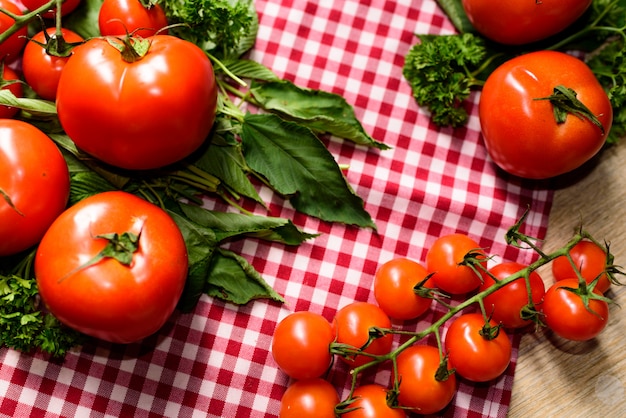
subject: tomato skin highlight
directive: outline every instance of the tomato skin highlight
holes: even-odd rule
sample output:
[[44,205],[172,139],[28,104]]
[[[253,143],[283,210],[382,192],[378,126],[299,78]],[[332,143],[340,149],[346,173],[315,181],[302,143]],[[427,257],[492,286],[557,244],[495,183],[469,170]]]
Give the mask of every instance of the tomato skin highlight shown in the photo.
[[399,354],[397,359],[398,375],[400,379],[400,383],[398,400],[400,405],[420,414],[433,414],[443,410],[451,401],[457,392],[456,377],[454,373],[450,374],[445,381],[436,381],[435,376],[440,363],[439,350],[435,347],[423,345],[415,345],[408,348]]
[[[601,276],[596,285],[595,289],[602,293],[606,293],[611,286],[611,282],[605,272],[607,258],[605,250],[591,241],[583,240],[576,244],[570,251],[570,255],[575,263],[578,267],[583,278],[589,283],[596,279],[600,274]],[[552,272],[556,281],[568,279],[577,278],[576,272],[568,260],[565,256],[561,256],[552,261]]]
[[[28,28],[24,26],[8,37],[5,41],[0,44],[0,60],[4,61],[5,64],[12,62],[19,58],[22,50],[27,42]],[[21,16],[23,14],[19,7],[11,0],[0,0],[0,7],[16,15]],[[3,33],[15,23],[14,19],[4,13],[0,13],[0,33]]]
[[[359,348],[368,342],[370,328],[375,327],[387,329],[391,329],[391,320],[379,306],[366,302],[357,301],[349,304],[338,310],[333,320],[332,324],[337,343],[342,344],[346,344],[356,348]],[[390,352],[393,341],[393,334],[388,334],[384,336],[373,340],[363,352],[375,355],[383,355]],[[340,359],[353,368],[364,364],[372,360],[371,356],[360,354],[353,357],[347,357],[339,356]]]
[[413,290],[416,285],[426,279],[428,275],[427,269],[415,261],[405,258],[397,258],[384,263],[378,270],[375,275],[374,282],[374,293],[377,303],[386,314],[391,318],[399,320],[409,320],[417,318],[426,312],[432,304],[432,299],[419,296]]
[[160,5],[154,4],[150,8],[146,8],[139,0],[104,0],[100,8],[98,19],[100,34],[104,36],[115,35],[124,36],[127,32],[144,38],[155,35],[157,31],[161,30],[158,34],[165,35],[169,32],[165,28],[168,24],[165,13]]
[[[467,235],[459,233],[455,233],[439,237],[432,245],[427,252],[426,259],[426,265],[428,272],[433,273],[431,279],[434,285],[445,292],[455,295],[464,294],[475,290],[481,285],[481,276],[475,273],[470,267],[463,265],[459,265],[468,253],[473,252],[484,255],[477,242]],[[481,263],[486,267],[486,257],[485,262]]]
[[0,119],[0,188],[11,200],[17,211],[0,195],[0,256],[12,255],[29,248],[38,243],[57,216],[64,211],[69,197],[70,187],[70,179],[67,165],[60,151],[51,139],[37,128],[25,122],[11,119]]
[[158,35],[147,39],[152,45],[144,57],[132,63],[125,62],[122,58],[120,52],[105,39],[93,38],[75,49],[71,58],[66,64],[61,76],[57,93],[57,107],[59,119],[65,131],[78,147],[87,153],[113,166],[134,170],[156,169],[179,161],[199,148],[205,141],[211,130],[215,118],[217,99],[217,88],[211,62],[203,51],[193,43],[168,35]]
[[532,1],[503,1],[497,2],[486,0],[462,0],[462,6],[468,18],[477,31],[487,38],[500,43],[510,45],[521,45],[545,39],[560,32],[568,27],[584,14],[591,4],[592,0],[554,0]]
[[353,393],[354,402],[350,403],[349,409],[355,408],[355,410],[342,414],[341,418],[405,418],[407,413],[402,409],[390,407],[387,403],[387,389],[380,385],[376,384],[367,384],[356,388]]
[[[154,334],[164,325],[175,309],[186,282],[188,264],[187,251],[182,234],[173,220],[164,210],[134,195],[119,191],[101,193],[84,199],[69,208],[56,219],[42,239],[35,256],[35,275],[42,299],[47,307],[61,322],[85,334],[114,343],[132,343]],[[131,264],[127,266],[112,258],[104,258],[94,264],[86,265],[103,250],[108,241],[98,235],[131,232],[139,235],[139,248],[132,256]]]
[[326,373],[332,362],[332,355],[330,351],[330,345],[334,339],[334,334],[331,324],[321,315],[307,311],[299,311],[288,315],[280,321],[275,330],[271,345],[272,356],[281,370],[294,379],[310,379],[319,377]]
[[[495,69],[486,80],[481,93],[479,105],[479,116],[484,143],[491,158],[501,169],[516,176],[533,179],[545,179],[569,172],[579,167],[590,159],[601,149],[612,126],[612,106],[604,90],[586,64],[577,58],[561,52],[549,51],[536,51],[513,58]],[[589,120],[569,114],[564,124],[557,124],[554,117],[552,104],[547,100],[535,100],[551,96],[555,87],[561,85],[577,92],[577,97],[598,119],[604,127],[604,132]]]
[[[47,53],[45,48],[33,42],[28,42],[23,53],[22,67],[24,79],[41,98],[51,101],[55,101],[61,73],[69,57],[60,57],[51,55]],[[83,39],[80,35],[68,29],[62,28],[61,31],[64,40],[69,43],[81,42]],[[45,44],[45,36],[43,30],[33,36],[32,40]],[[47,33],[51,36],[55,36],[56,28],[48,28]]]
[[335,411],[335,407],[340,401],[337,391],[328,381],[319,378],[314,379],[298,380],[291,384],[282,396],[279,418],[336,418]]
[[[586,341],[596,337],[606,327],[609,317],[609,311],[608,302],[594,299],[589,300],[589,307],[592,312],[586,309],[580,296],[562,288],[567,287],[575,289],[579,287],[578,279],[565,279],[555,283],[547,290],[543,305],[544,320],[549,329],[562,338],[574,341]],[[601,294],[598,290],[594,289],[594,293]]]
[[[525,327],[533,323],[531,319],[526,319],[521,318],[520,313],[521,309],[529,304],[528,294],[525,279],[521,277],[517,279],[485,297],[483,301],[486,311],[496,323],[500,323],[506,328],[516,329]],[[533,304],[536,311],[540,311],[543,298],[545,294],[545,285],[543,280],[537,271],[532,271],[529,276]],[[498,280],[503,280],[528,266],[515,262],[502,262],[489,269],[489,272],[495,276]],[[479,291],[484,291],[495,283],[494,279],[489,275],[485,273],[482,286],[481,284]]]
[[[501,328],[496,338],[488,340],[479,333],[486,323],[481,313],[466,313],[456,318],[449,327],[444,338],[444,345],[449,358],[450,366],[455,369],[457,374],[468,380],[475,382],[487,382],[497,378],[505,372],[510,362],[512,353],[512,344],[505,332]],[[490,326],[497,327],[496,321],[490,320]]]

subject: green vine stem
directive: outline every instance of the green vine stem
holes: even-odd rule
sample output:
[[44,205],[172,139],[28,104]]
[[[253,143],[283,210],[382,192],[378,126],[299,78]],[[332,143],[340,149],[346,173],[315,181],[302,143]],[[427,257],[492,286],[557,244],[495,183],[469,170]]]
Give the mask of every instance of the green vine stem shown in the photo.
[[[417,332],[394,329],[385,329],[377,328],[370,330],[370,339],[379,337],[389,334],[397,334],[409,336],[407,340],[392,351],[383,355],[369,355],[372,360],[351,370],[352,380],[352,387],[347,399],[341,402],[339,411],[345,410],[353,399],[353,392],[357,385],[357,379],[360,373],[367,369],[388,361],[392,361],[394,381],[394,387],[398,386],[398,377],[395,364],[399,354],[422,339],[431,334],[436,337],[441,359],[441,366],[448,363],[442,349],[440,332],[443,325],[458,313],[474,305],[478,305],[487,321],[490,313],[485,311],[483,301],[486,297],[512,282],[521,278],[524,279],[528,290],[529,306],[534,306],[530,289],[529,277],[531,273],[561,256],[565,256],[573,263],[569,254],[571,249],[582,240],[589,240],[601,246],[589,233],[580,228],[564,246],[550,253],[544,253],[535,244],[535,239],[520,232],[520,227],[527,213],[507,232],[506,239],[509,244],[522,248],[524,244],[539,254],[539,258],[525,268],[501,280],[496,279],[494,284],[488,288],[474,295],[455,306],[445,305],[449,310],[428,327]],[[360,351],[372,341],[368,341],[363,347],[359,348],[338,344],[331,344],[331,353],[349,357],[359,354],[368,354]],[[624,274],[617,266],[613,265],[613,258],[610,254],[608,244],[604,246],[607,252],[607,268],[605,273],[610,276],[612,282],[619,284],[614,274]],[[488,274],[487,270],[481,263],[485,259],[473,258],[472,262],[476,269],[477,274],[480,274],[479,269]],[[591,289],[593,285],[588,285],[578,271],[580,287],[583,291]],[[541,321],[535,320],[537,326],[542,326]],[[596,296],[605,300],[602,296]]]

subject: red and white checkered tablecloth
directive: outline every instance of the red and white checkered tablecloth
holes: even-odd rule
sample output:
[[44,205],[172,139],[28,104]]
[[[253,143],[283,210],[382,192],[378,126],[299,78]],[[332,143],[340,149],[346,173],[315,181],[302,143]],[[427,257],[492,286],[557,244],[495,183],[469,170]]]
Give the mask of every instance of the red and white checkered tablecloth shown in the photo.
[[[393,147],[383,152],[332,139],[327,145],[340,164],[348,164],[347,179],[361,197],[377,225],[378,231],[329,224],[295,213],[287,203],[264,188],[259,189],[273,216],[288,217],[307,232],[318,232],[323,235],[294,249],[250,239],[232,244],[231,248],[246,257],[287,302],[283,305],[260,300],[240,308],[203,296],[193,314],[176,314],[159,334],[127,347],[95,342],[69,354],[63,362],[51,361],[40,355],[26,355],[4,348],[0,349],[0,415],[18,417],[277,417],[281,397],[290,380],[276,367],[269,350],[275,324],[290,312],[307,309],[331,319],[337,309],[355,300],[374,301],[371,289],[374,272],[381,263],[402,255],[422,262],[432,241],[442,234],[458,231],[468,233],[491,252],[505,259],[530,263],[535,254],[506,247],[503,236],[529,205],[530,211],[524,232],[539,239],[545,236],[552,192],[541,185],[509,177],[496,170],[487,157],[480,138],[475,94],[468,127],[456,130],[436,128],[412,98],[410,88],[401,75],[405,54],[416,41],[414,33],[446,34],[455,30],[433,0],[256,0],[261,25],[252,57],[303,87],[328,90],[345,96],[372,137]],[[462,381],[457,395],[442,417],[505,417],[508,408],[519,339],[514,336],[514,359],[505,375],[489,385],[473,385]],[[345,397],[349,384],[345,366],[337,361],[329,377]],[[378,373],[366,372],[363,381],[389,384],[390,372],[382,368]],[[415,321],[397,325],[411,330],[433,319],[433,313]]]

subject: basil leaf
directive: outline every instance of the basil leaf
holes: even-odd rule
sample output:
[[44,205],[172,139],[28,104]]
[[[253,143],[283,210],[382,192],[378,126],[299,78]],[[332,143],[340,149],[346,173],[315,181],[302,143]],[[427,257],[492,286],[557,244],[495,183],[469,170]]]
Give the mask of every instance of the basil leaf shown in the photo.
[[365,211],[362,199],[356,195],[347,182],[333,157],[321,141],[314,135],[312,131],[293,122],[285,121],[273,114],[247,114],[242,125],[241,136],[245,159],[251,168],[265,177],[277,192],[288,197],[294,208],[303,213],[327,221],[376,228],[369,214]]

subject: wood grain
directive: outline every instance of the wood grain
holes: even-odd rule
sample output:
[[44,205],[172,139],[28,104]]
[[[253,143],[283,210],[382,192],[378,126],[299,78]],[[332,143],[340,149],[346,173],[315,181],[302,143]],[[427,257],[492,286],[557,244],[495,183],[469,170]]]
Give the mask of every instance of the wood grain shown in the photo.
[[[563,340],[546,331],[526,335],[522,338],[514,382],[512,400],[509,412],[509,418],[528,417],[626,417],[626,286],[613,286],[607,295],[618,303],[610,307],[611,318],[607,327],[598,337],[589,342],[577,343]],[[626,143],[602,151],[594,161],[583,169],[557,182],[544,249],[548,251],[557,249],[571,237],[574,228],[580,224],[597,239],[608,241],[617,265],[626,266]],[[553,279],[548,268],[539,270],[547,284],[551,284]],[[621,275],[622,284],[626,281]]]

